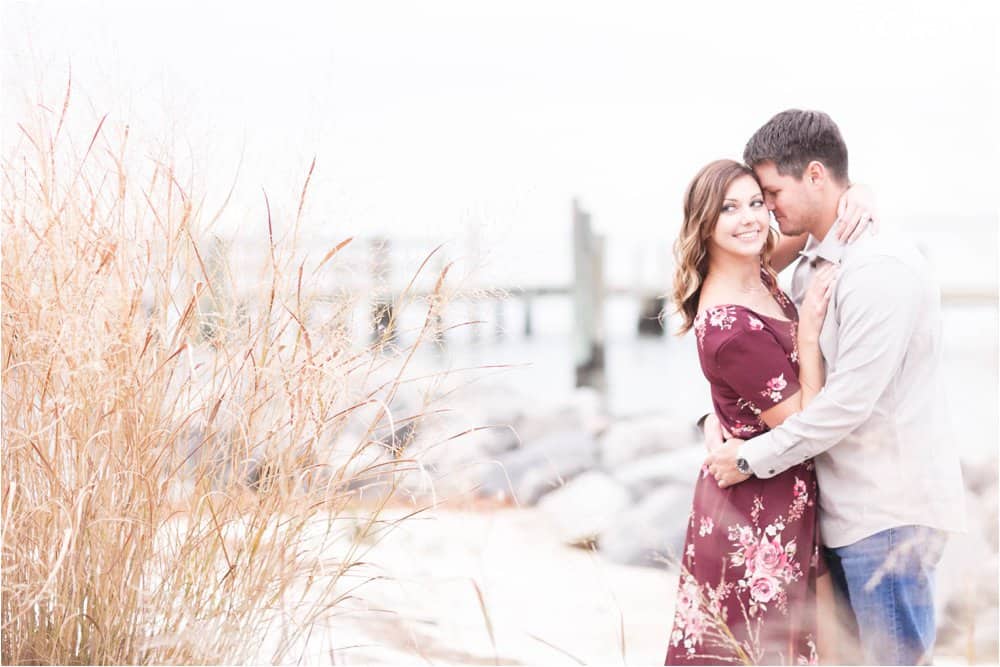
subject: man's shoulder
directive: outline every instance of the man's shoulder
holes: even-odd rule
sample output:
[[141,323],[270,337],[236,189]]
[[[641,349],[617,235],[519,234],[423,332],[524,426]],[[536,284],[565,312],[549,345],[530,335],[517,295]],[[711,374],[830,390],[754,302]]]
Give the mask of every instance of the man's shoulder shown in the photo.
[[914,239],[904,233],[892,232],[865,237],[850,245],[842,257],[837,290],[837,307],[848,307],[890,303],[901,308],[903,303],[917,304],[940,298],[940,287],[931,263]]
[[907,234],[895,231],[866,235],[855,242],[846,246],[842,256],[841,263],[844,270],[849,270],[854,267],[862,266],[894,259],[911,268],[921,271],[925,268],[927,260],[913,238]]

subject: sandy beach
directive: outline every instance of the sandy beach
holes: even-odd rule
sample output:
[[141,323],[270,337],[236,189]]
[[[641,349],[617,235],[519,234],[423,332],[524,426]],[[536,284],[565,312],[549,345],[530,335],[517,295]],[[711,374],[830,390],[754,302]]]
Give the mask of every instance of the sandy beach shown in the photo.
[[423,663],[455,665],[508,664],[660,664],[672,614],[672,598],[677,576],[664,570],[612,564],[590,550],[561,545],[544,515],[537,509],[510,509],[485,512],[438,509],[399,524],[365,556],[387,579],[367,583],[355,598],[331,620],[325,633],[311,642],[302,659],[346,665]]

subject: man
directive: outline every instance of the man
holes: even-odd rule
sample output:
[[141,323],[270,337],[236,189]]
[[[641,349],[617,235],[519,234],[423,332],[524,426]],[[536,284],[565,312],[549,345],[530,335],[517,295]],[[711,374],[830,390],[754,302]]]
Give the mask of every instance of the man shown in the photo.
[[931,660],[935,637],[933,575],[943,547],[945,530],[964,530],[964,495],[960,470],[948,432],[941,357],[940,295],[924,258],[910,241],[880,233],[844,246],[831,231],[836,220],[838,196],[849,187],[846,147],[836,125],[825,113],[790,109],[775,116],[756,132],[745,147],[744,158],[760,182],[767,204],[785,235],[810,235],[793,277],[792,297],[799,305],[813,272],[831,262],[839,265],[839,276],[819,340],[827,370],[826,386],[807,408],[775,429],[745,442],[735,438],[713,449],[706,462],[721,486],[740,483],[752,474],[765,479],[814,456],[820,491],[820,528],[834,585],[851,606],[866,664],[918,664]]

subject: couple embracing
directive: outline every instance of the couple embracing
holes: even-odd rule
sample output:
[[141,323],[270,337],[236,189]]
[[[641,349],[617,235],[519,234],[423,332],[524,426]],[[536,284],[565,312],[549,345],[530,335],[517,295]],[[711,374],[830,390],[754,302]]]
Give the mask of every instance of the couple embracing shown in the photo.
[[[931,660],[935,636],[933,580],[947,532],[964,530],[964,495],[959,465],[948,430],[941,358],[940,296],[925,260],[910,239],[871,233],[871,193],[849,183],[847,148],[835,123],[824,112],[789,110],[776,115],[748,140],[742,163],[723,159],[707,165],[695,176],[684,197],[684,223],[675,247],[677,262],[673,296],[687,331],[694,328],[702,369],[710,384],[714,411],[704,423],[709,453],[698,480],[684,548],[673,626],[668,642],[666,664],[924,664]],[[790,296],[780,290],[776,275],[796,260]],[[781,240],[769,224],[772,212],[782,233]]]

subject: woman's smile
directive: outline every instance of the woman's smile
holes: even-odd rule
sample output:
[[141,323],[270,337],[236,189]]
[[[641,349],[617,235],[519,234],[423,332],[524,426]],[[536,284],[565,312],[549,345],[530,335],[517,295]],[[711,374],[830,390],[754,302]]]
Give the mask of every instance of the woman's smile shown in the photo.
[[756,241],[759,237],[761,232],[760,228],[755,228],[733,235],[738,239],[742,241],[749,242]]

